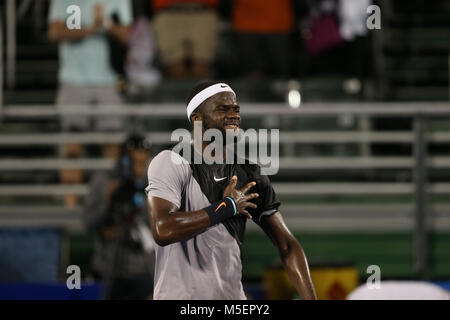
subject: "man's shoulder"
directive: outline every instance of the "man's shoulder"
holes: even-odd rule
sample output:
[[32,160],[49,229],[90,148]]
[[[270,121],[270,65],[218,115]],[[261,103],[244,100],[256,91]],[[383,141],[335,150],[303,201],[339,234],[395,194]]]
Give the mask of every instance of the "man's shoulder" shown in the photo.
[[156,155],[152,160],[150,164],[151,166],[160,165],[166,167],[170,167],[184,165],[189,165],[188,161],[184,158],[178,153],[170,149],[165,149],[167,150],[163,150]]

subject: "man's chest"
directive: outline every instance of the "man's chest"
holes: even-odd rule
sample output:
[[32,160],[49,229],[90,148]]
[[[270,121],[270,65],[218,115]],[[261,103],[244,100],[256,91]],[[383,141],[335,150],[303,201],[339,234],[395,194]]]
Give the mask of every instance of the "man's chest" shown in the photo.
[[225,164],[226,165],[191,165],[192,173],[193,177],[199,185],[203,193],[211,203],[218,201],[223,198],[223,193],[230,182],[231,178],[235,175],[237,176],[238,180],[236,187],[238,190],[251,181],[251,178],[249,174],[242,166]]

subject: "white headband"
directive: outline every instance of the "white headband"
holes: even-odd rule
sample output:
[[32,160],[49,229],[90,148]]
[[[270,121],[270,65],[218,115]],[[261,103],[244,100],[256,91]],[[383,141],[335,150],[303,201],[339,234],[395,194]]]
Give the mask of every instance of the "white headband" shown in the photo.
[[236,95],[234,91],[232,90],[230,86],[224,83],[219,83],[208,87],[201,91],[192,98],[188,104],[187,109],[187,116],[190,122],[190,116],[195,109],[207,99],[218,93],[223,92],[231,92],[235,95]]

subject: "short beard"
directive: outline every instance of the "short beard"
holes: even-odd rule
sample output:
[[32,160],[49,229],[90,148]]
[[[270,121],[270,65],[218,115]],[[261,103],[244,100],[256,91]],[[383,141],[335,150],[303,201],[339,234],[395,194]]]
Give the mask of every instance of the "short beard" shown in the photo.
[[230,145],[233,144],[233,145],[237,143],[241,140],[242,137],[240,128],[238,128],[237,131],[228,130],[228,132],[226,129],[222,130],[224,137],[224,145],[226,145],[228,141]]
[[242,137],[240,128],[237,129],[237,132],[232,132],[230,129],[228,133],[224,126],[223,126],[219,129],[217,127],[212,127],[208,125],[206,119],[204,118],[203,117],[202,122],[203,133],[207,131],[209,129],[217,129],[221,131],[222,136],[223,146],[225,147],[227,144],[227,142],[230,142],[230,145],[233,145],[240,141]]

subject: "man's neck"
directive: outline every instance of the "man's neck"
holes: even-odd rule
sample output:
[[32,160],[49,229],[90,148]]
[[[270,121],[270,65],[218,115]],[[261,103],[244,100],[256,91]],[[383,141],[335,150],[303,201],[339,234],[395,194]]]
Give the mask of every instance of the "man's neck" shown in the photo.
[[[212,158],[209,157],[209,155],[205,154],[204,151],[207,146],[213,142],[202,141],[201,150],[199,150],[199,146],[195,143],[192,143],[194,150],[195,151],[201,155],[203,159],[204,158],[210,160],[214,160],[215,154],[213,151]],[[222,157],[224,159],[222,159],[225,163],[226,155],[226,146],[223,146]]]

